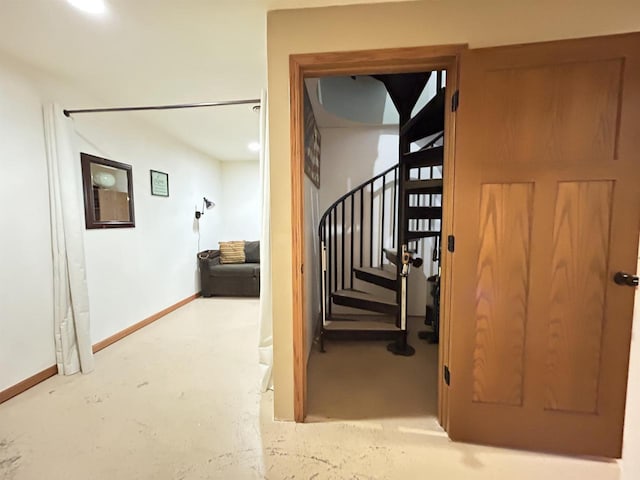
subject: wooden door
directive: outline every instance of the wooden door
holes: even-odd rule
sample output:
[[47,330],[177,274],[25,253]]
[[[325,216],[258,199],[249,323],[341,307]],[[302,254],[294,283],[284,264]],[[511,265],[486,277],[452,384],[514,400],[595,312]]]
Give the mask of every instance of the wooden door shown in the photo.
[[640,219],[640,34],[627,35],[474,50],[463,53],[460,65],[460,100],[456,122],[454,213],[455,251],[452,255],[453,279],[451,283],[450,436],[456,440],[554,452],[620,457],[634,289],[613,283],[615,271],[635,272]]

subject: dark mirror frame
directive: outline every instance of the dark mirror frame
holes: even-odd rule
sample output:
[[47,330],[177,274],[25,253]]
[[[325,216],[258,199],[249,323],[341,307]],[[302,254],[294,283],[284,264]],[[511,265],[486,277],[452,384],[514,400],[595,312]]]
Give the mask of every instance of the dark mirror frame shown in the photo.
[[[81,152],[81,160],[83,187],[83,192],[86,229],[92,229],[115,228],[128,228],[135,227],[134,205],[132,171],[132,166]],[[93,185],[91,173],[91,164],[98,164],[126,171],[127,177],[127,185],[129,201],[129,221],[118,221],[112,220],[104,221],[100,221],[95,218],[95,212],[94,208],[95,202]]]

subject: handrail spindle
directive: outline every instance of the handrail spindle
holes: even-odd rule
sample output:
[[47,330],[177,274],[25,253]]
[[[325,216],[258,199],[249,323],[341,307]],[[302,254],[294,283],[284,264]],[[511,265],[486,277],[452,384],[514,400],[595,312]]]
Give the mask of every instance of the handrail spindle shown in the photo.
[[[325,284],[324,293],[321,294],[328,320],[332,315],[331,294],[346,287],[354,288],[354,267],[356,263],[355,230],[359,229],[359,258],[360,267],[364,267],[365,257],[365,239],[369,245],[369,266],[373,266],[373,257],[378,258],[378,252],[374,252],[374,225],[374,199],[376,182],[381,178],[383,191],[380,200],[381,210],[379,218],[382,222],[379,248],[381,252],[384,245],[384,235],[385,229],[393,229],[395,246],[395,240],[397,217],[395,213],[395,207],[398,201],[397,197],[398,165],[394,165],[382,173],[363,183],[338,199],[325,211],[320,220],[318,234],[321,248],[319,258],[321,263],[324,253],[326,264],[326,271],[320,268],[321,275],[320,290]],[[392,170],[394,177],[393,191],[394,213],[391,227],[385,227],[385,205],[387,201],[386,188],[386,177]],[[369,190],[369,217],[365,216],[365,190]],[[365,238],[364,225],[366,220],[370,221],[368,239]],[[359,222],[358,224],[355,202],[359,193]],[[350,244],[346,246],[347,225],[350,225]],[[347,282],[345,271],[350,265],[351,271]],[[351,218],[347,220],[350,211]],[[342,268],[339,275],[338,268]],[[322,244],[325,249],[323,253]],[[383,257],[381,253],[381,264]]]
[[363,267],[364,238],[363,239],[364,231],[364,189],[360,189],[360,253],[360,267]]
[[355,195],[350,195],[351,205],[351,213],[350,218],[351,222],[350,237],[350,288],[353,289],[353,285],[354,273],[353,269],[354,265],[354,209]]
[[342,212],[341,219],[341,288],[344,289],[345,281],[345,199],[341,203],[341,214]]
[[380,267],[382,267],[384,255],[383,247],[384,243],[384,231],[385,221],[384,223],[385,215],[385,199],[386,179],[386,175],[382,177],[382,191],[380,204],[381,206],[380,238]]
[[369,244],[370,245],[369,252],[369,266],[373,268],[373,224],[374,192],[374,184],[375,180],[370,181],[370,212],[369,217],[370,221]]
[[396,204],[397,198],[396,200],[397,193],[396,195],[397,181],[397,170],[394,170],[393,194],[392,201],[392,223],[391,221],[392,227],[392,248],[395,248],[396,244]]
[[338,290],[338,282],[337,271],[338,273],[337,264],[337,217],[337,209],[332,210],[333,226],[333,235],[332,235],[334,255],[333,256],[334,268],[333,274],[334,272],[334,288],[332,291]]

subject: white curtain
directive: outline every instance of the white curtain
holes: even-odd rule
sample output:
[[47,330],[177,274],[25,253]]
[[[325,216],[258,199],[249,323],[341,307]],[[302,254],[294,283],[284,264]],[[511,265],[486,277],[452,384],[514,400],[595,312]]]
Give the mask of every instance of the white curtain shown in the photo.
[[270,178],[268,114],[267,95],[263,89],[261,97],[261,103],[260,138],[261,142],[260,165],[262,208],[262,224],[260,248],[260,311],[259,326],[260,330],[259,343],[259,361],[262,372],[261,391],[265,391],[273,388],[272,368],[273,364],[272,305],[270,237]]
[[73,128],[71,120],[64,116],[61,108],[54,104],[44,105],[44,126],[50,198],[52,245],[54,301],[54,333],[58,374],[69,375],[79,372],[87,373],[93,370],[94,364],[90,334],[89,305],[83,237],[84,233],[84,217],[81,201],[81,179],[79,173],[79,157],[73,145]]

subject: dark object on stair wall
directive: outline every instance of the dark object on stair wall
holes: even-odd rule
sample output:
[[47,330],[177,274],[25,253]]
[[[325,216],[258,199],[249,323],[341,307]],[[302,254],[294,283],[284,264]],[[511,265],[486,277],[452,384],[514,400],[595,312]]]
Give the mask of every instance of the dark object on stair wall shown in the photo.
[[311,180],[317,188],[320,188],[320,144],[321,138],[312,107],[306,86],[304,90],[304,169],[305,173]]
[[426,340],[430,343],[435,344],[439,343],[439,329],[440,307],[440,275],[435,275],[428,278],[427,281],[431,283],[431,291],[430,293],[433,299],[433,307],[427,306],[426,311],[425,324],[431,326],[433,330],[431,331],[422,331],[418,333],[419,338]]

